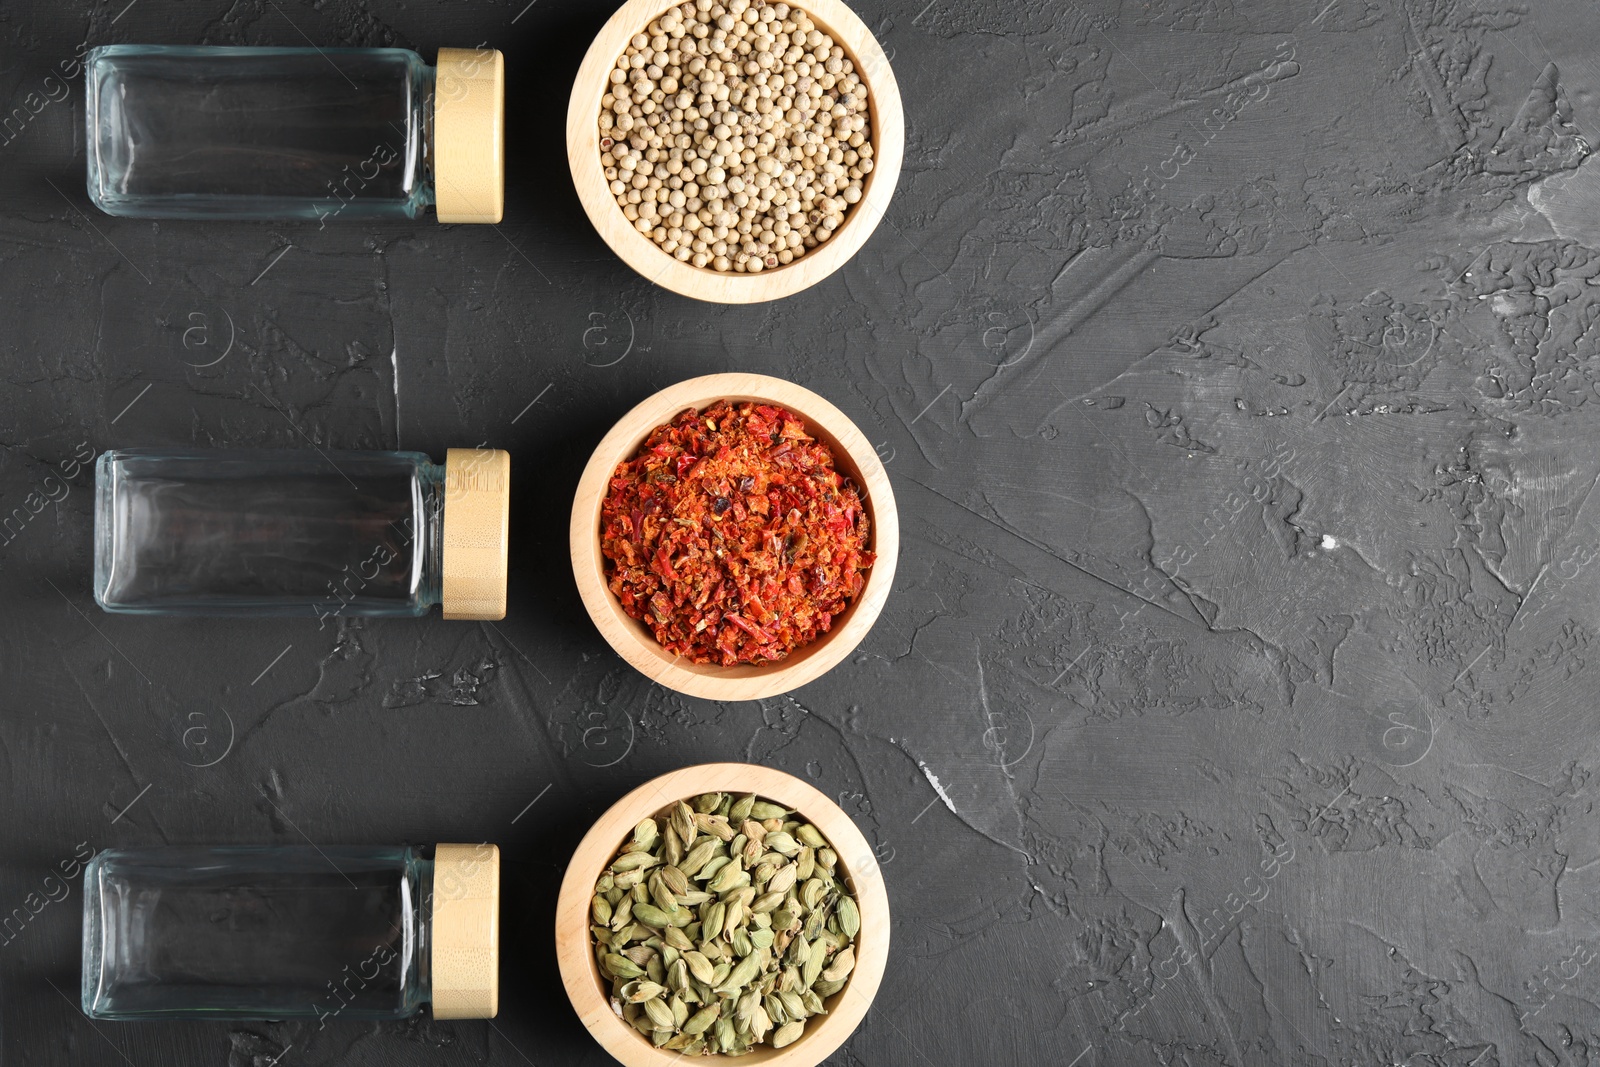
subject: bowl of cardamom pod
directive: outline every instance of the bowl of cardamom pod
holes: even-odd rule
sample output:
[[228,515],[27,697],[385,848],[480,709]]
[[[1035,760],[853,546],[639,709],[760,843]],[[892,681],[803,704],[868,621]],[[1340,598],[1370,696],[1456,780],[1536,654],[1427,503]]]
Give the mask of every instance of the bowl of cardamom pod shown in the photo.
[[557,954],[564,986],[579,1017],[602,1048],[627,1067],[669,1067],[685,1056],[714,1056],[776,1067],[815,1067],[843,1044],[865,1016],[885,972],[891,931],[887,895],[873,850],[852,820],[821,791],[785,772],[749,764],[721,763],[684,768],[649,781],[615,803],[586,834],[564,873],[556,919]]

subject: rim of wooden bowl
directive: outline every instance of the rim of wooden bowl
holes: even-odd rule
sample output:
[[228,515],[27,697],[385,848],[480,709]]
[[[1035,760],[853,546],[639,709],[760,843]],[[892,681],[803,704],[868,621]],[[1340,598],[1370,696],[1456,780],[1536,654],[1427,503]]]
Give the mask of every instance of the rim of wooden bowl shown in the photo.
[[867,86],[874,161],[860,201],[847,212],[844,222],[828,241],[789,264],[755,274],[723,273],[678,261],[632,227],[616,203],[600,164],[598,117],[609,82],[610,71],[632,37],[680,0],[628,0],[608,21],[593,40],[575,79],[566,123],[569,163],[576,190],[587,214],[604,241],[628,265],[655,284],[691,298],[731,305],[775,300],[800,292],[834,273],[861,249],[885,214],[894,195],[904,157],[905,123],[902,102],[890,61],[866,24],[841,0],[810,0],[796,5],[842,46]]
[[709,792],[752,793],[786,806],[816,826],[839,855],[839,865],[855,895],[862,919],[856,943],[857,963],[845,987],[826,1001],[829,1014],[808,1020],[801,1039],[782,1049],[760,1047],[741,1057],[720,1057],[768,1067],[815,1067],[842,1045],[865,1016],[886,972],[890,938],[889,905],[880,867],[867,840],[847,814],[818,789],[785,772],[752,764],[716,763],[683,768],[646,782],[617,801],[588,831],[568,864],[559,893],[555,927],[558,962],[568,997],[584,1025],[603,1048],[627,1067],[682,1067],[683,1053],[658,1049],[611,1010],[590,942],[590,906],[596,881],[642,818],[660,813],[668,804]]
[[[897,508],[886,472],[873,446],[848,417],[825,398],[794,383],[764,375],[723,372],[687,380],[650,395],[621,418],[594,449],[575,494],[569,537],[575,580],[588,614],[612,648],[635,668],[654,681],[679,692],[714,700],[755,700],[780,695],[815,680],[849,656],[874,625],[890,593],[898,557],[899,529]],[[628,616],[608,586],[600,540],[600,514],[616,465],[634,456],[651,432],[688,408],[702,409],[723,399],[777,404],[800,416],[813,436],[830,447],[837,465],[858,487],[871,524],[871,548],[877,557],[856,600],[836,619],[829,631],[776,664],[726,667],[691,663],[666,651],[644,624]]]

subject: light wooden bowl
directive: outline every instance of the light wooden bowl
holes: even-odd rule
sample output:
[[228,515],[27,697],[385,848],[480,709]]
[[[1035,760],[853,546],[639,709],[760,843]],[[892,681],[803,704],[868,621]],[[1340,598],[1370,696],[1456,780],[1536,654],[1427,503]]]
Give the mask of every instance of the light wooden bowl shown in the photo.
[[[592,620],[611,646],[630,664],[656,682],[689,695],[725,701],[762,699],[784,693],[813,681],[847,657],[871,629],[889,596],[898,556],[898,514],[887,475],[873,447],[847,416],[819,395],[782,379],[753,374],[723,373],[687,380],[650,396],[627,413],[599,443],[583,473],[575,496],[570,529],[570,548],[578,590]],[[802,418],[813,436],[830,447],[837,467],[856,484],[871,523],[870,547],[877,557],[856,600],[836,618],[830,630],[781,661],[766,665],[721,666],[692,663],[666,651],[643,623],[629,616],[609,589],[600,539],[600,516],[611,478],[618,464],[632,457],[652,432],[688,408],[702,409],[719,400],[751,400],[781,405]]]
[[628,222],[610,191],[600,161],[598,118],[612,68],[632,37],[676,3],[665,0],[629,0],[610,19],[595,38],[578,72],[570,100],[567,127],[569,161],[576,190],[590,219],[608,245],[633,269],[653,282],[685,296],[718,303],[752,303],[782,298],[802,291],[836,271],[862,247],[886,212],[895,190],[904,156],[905,123],[901,99],[889,60],[868,27],[842,0],[809,0],[795,5],[841,45],[868,89],[870,133],[874,152],[874,170],[867,176],[862,199],[847,212],[843,223],[829,240],[789,264],[751,275],[719,272],[676,260]]
[[852,1034],[867,1013],[886,969],[890,938],[889,904],[881,873],[872,849],[852,820],[828,797],[800,779],[777,770],[749,764],[719,763],[684,768],[646,782],[613,805],[583,838],[567,868],[559,895],[555,929],[559,967],[568,996],[584,1025],[607,1052],[628,1067],[682,1067],[683,1063],[728,1061],[730,1057],[686,1060],[680,1052],[660,1050],[609,1008],[609,985],[598,970],[589,933],[591,902],[596,881],[643,818],[663,815],[667,805],[708,792],[752,793],[795,810],[822,832],[839,856],[839,868],[858,903],[862,924],[856,942],[857,963],[845,987],[824,1002],[830,1014],[807,1020],[803,1037],[783,1049],[760,1047],[736,1059],[738,1063],[774,1067],[816,1067]]

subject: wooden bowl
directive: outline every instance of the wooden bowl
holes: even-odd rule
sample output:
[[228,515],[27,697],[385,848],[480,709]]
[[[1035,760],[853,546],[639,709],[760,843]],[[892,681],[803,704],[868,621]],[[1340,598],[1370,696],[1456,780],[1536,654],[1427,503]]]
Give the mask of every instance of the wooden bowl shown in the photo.
[[[847,657],[871,629],[890,593],[898,555],[898,515],[888,477],[873,447],[847,416],[819,395],[782,379],[753,374],[723,373],[687,380],[650,396],[627,413],[600,442],[582,474],[575,497],[570,529],[570,548],[578,590],[593,622],[611,645],[630,664],[656,682],[689,695],[725,701],[762,699],[784,693],[813,681]],[[859,488],[870,523],[870,547],[877,555],[859,595],[824,634],[775,664],[726,666],[693,663],[666,651],[643,623],[629,616],[609,589],[600,539],[601,509],[617,464],[633,457],[652,432],[688,408],[702,409],[723,398],[734,402],[749,400],[781,405],[802,418],[813,436],[830,447],[837,467]]]
[[600,161],[598,120],[612,68],[632,37],[675,4],[669,0],[628,0],[610,19],[595,38],[578,72],[570,99],[567,126],[569,161],[576,190],[590,219],[608,245],[633,269],[653,282],[685,296],[718,303],[752,303],[778,299],[802,291],[836,271],[862,247],[886,212],[895,190],[903,160],[905,128],[901,99],[890,62],[870,30],[842,0],[811,0],[796,5],[843,48],[868,90],[870,131],[875,164],[863,187],[863,198],[846,213],[844,221],[831,238],[789,264],[755,274],[723,273],[676,260],[628,223],[609,188]]
[[839,856],[838,868],[856,897],[862,922],[855,946],[857,963],[845,987],[825,1001],[829,1014],[808,1020],[802,1038],[781,1050],[763,1046],[735,1059],[738,1063],[774,1067],[816,1067],[852,1034],[868,1011],[886,969],[890,937],[889,905],[881,873],[872,849],[852,820],[828,797],[800,779],[777,770],[749,764],[719,763],[688,767],[656,778],[633,790],[610,808],[583,838],[567,868],[559,894],[555,929],[559,967],[568,996],[584,1025],[609,1054],[628,1067],[682,1067],[683,1063],[727,1061],[730,1057],[686,1060],[681,1053],[658,1049],[610,1008],[608,983],[598,970],[589,932],[591,902],[596,881],[643,818],[664,815],[669,804],[709,792],[752,793],[795,810],[822,832]]

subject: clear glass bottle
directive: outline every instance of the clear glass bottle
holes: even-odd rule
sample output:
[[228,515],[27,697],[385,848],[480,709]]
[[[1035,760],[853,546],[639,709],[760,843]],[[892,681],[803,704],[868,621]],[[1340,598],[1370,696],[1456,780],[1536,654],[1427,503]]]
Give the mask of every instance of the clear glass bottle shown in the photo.
[[499,851],[494,845],[437,845],[430,859],[413,847],[183,847],[111,850],[98,853],[85,869],[81,1007],[90,1018],[112,1020],[168,1018],[271,1019],[400,1019],[416,1013],[427,1002],[438,1019],[493,1018],[498,1008]]
[[93,48],[86,58],[88,193],[95,204],[108,214],[144,218],[207,218],[302,219],[418,218],[431,203],[440,222],[500,222],[503,202],[503,58],[493,49],[440,49],[436,69],[409,50],[110,45]]
[[305,616],[319,619],[319,628],[342,616],[419,616],[441,603],[445,619],[503,619],[505,611],[509,507],[509,454],[490,449],[450,449],[442,466],[417,452],[186,450],[130,449],[103,452],[96,466],[95,599],[107,612],[144,614]]

